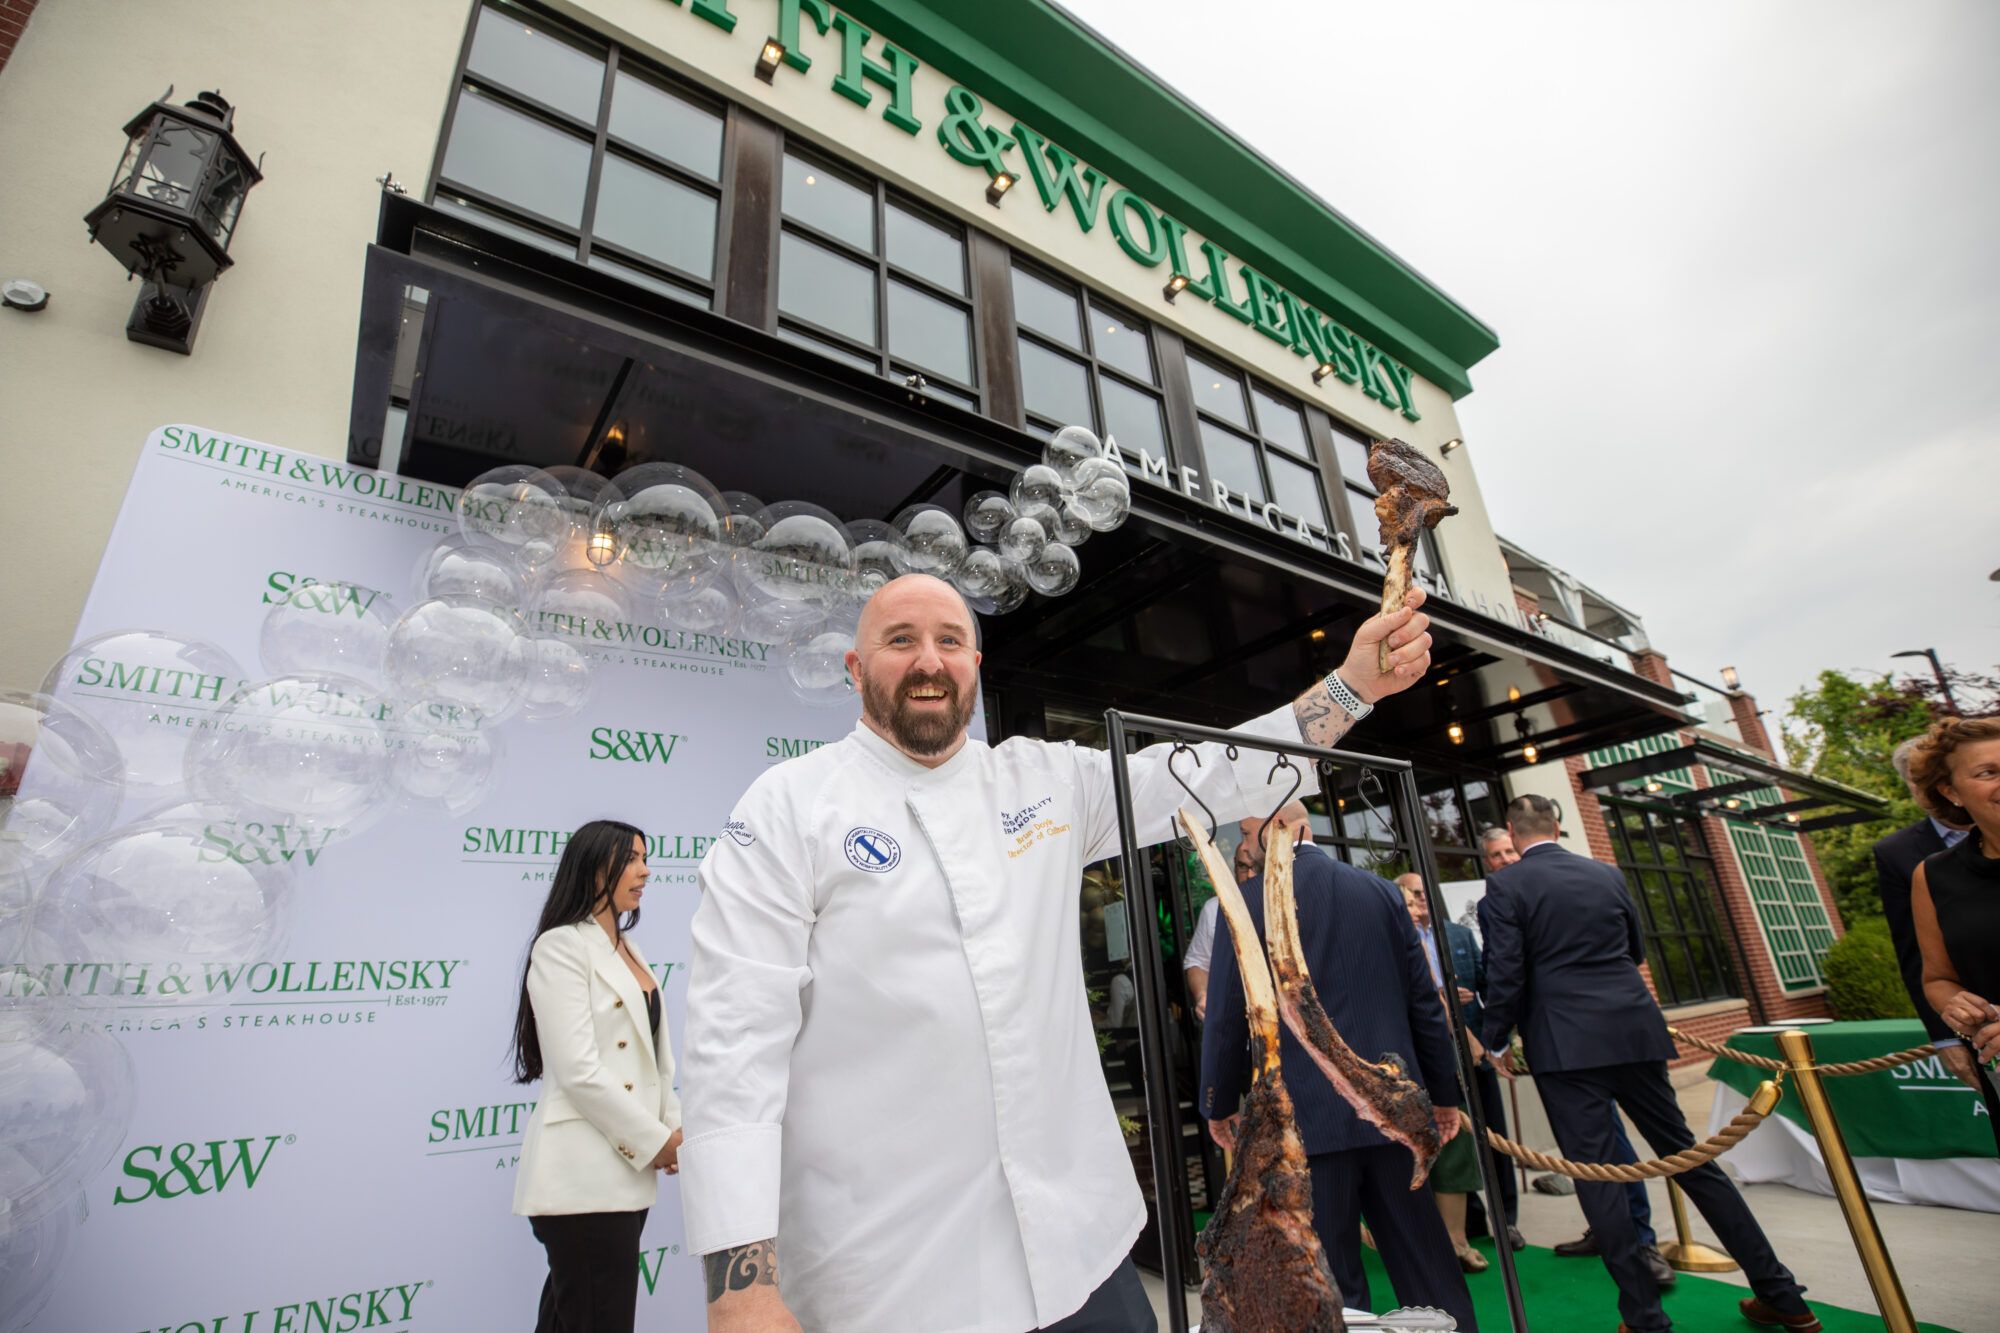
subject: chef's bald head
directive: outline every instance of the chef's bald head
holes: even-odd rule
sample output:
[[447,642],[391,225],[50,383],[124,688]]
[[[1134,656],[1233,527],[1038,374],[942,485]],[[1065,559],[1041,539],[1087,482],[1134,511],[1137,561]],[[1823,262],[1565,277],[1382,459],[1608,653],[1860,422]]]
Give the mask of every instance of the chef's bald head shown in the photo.
[[947,582],[929,575],[904,575],[879,588],[864,607],[846,665],[863,693],[863,722],[916,761],[935,767],[960,749],[978,693],[977,625],[965,599]]

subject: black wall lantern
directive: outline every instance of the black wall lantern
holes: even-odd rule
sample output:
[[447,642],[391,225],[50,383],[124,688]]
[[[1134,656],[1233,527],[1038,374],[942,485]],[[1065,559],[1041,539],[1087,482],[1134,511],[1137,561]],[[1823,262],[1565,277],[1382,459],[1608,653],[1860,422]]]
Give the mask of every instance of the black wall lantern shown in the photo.
[[170,105],[168,93],[124,127],[129,141],[106,198],[85,216],[93,240],[108,249],[131,274],[145,282],[126,328],[131,340],[190,354],[210,283],[233,262],[227,252],[246,194],[262,177],[231,133],[234,111],[219,93],[205,91],[183,106]]

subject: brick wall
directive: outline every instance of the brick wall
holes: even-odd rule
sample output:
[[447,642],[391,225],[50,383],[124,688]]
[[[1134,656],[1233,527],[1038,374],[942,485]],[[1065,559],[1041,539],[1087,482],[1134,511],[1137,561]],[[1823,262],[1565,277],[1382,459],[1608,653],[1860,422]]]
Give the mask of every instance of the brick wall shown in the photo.
[[1577,830],[1570,830],[1569,849],[1609,864],[1615,864],[1615,850],[1604,822],[1601,805],[1594,794],[1585,790],[1577,779],[1587,766],[1585,756],[1573,755],[1564,759],[1563,763],[1570,778],[1572,793],[1582,825],[1582,846],[1578,846]]
[[26,26],[37,0],[0,0],[0,70],[4,70]]

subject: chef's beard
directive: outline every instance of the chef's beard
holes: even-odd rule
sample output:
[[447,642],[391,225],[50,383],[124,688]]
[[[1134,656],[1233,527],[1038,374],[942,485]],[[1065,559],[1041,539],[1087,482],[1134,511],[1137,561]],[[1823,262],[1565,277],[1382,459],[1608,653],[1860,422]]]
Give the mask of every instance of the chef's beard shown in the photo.
[[[865,713],[887,728],[898,746],[909,754],[929,757],[946,751],[962,736],[969,721],[973,700],[962,696],[957,682],[947,674],[910,671],[891,685],[864,671],[862,684]],[[918,712],[906,695],[909,690],[928,686],[945,690],[945,709],[934,712]]]

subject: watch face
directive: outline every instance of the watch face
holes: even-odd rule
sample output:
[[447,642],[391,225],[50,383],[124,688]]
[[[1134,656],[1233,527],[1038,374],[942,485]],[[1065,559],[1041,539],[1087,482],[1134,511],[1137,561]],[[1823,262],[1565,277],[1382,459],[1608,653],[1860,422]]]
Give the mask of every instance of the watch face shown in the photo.
[[23,279],[16,279],[0,284],[0,298],[7,306],[31,312],[40,310],[47,305],[49,297],[47,291],[33,282]]

